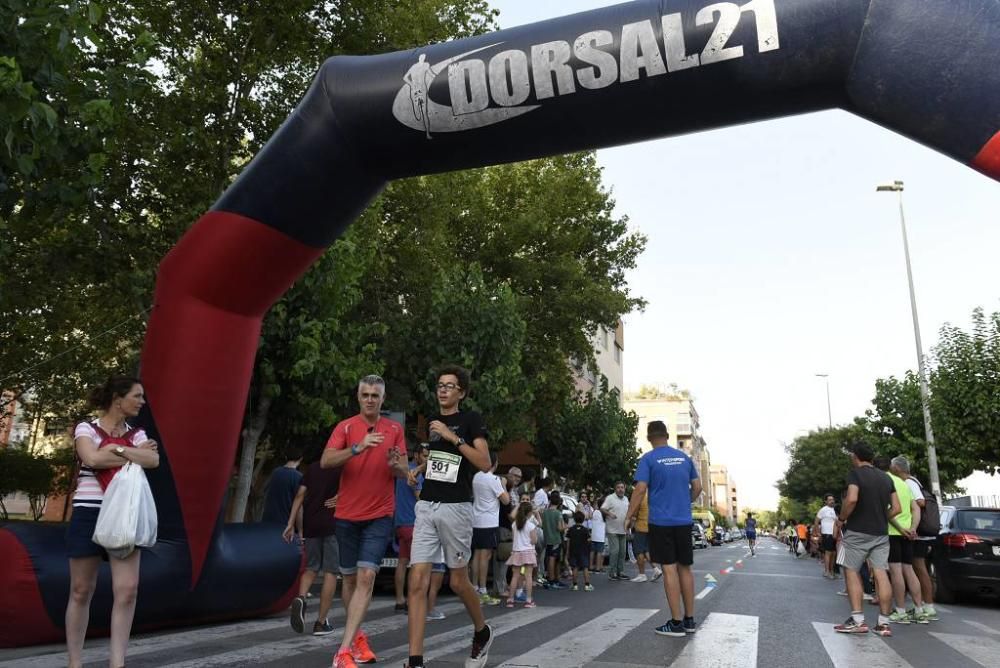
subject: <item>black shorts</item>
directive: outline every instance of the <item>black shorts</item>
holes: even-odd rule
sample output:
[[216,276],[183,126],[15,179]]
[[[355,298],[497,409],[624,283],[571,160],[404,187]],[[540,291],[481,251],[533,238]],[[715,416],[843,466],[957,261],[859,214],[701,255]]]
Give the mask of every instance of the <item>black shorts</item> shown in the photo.
[[485,550],[496,549],[498,542],[498,527],[492,528],[473,528],[472,545],[472,550]]
[[691,537],[692,524],[668,527],[658,526],[650,523],[648,535],[650,559],[652,563],[669,565],[678,564],[688,566],[693,565],[693,543]]
[[562,552],[562,544],[556,545],[546,545],[546,551],[545,555],[546,559],[550,558],[554,558],[558,561],[561,560]]
[[585,544],[585,550],[570,551],[569,556],[569,567],[580,570],[585,570],[589,569],[590,548],[589,544]]
[[103,547],[93,542],[92,538],[96,525],[100,509],[80,506],[74,506],[66,534],[66,549],[68,558],[79,558],[100,557],[104,560],[108,561],[108,554]]
[[836,542],[832,534],[822,534],[820,546],[821,551],[826,552],[836,552]]
[[913,559],[922,559],[926,560],[931,558],[931,553],[934,542],[933,540],[918,540],[913,541]]
[[889,535],[889,554],[888,563],[893,563],[912,564],[914,553],[914,541],[908,540],[901,536],[893,535]]

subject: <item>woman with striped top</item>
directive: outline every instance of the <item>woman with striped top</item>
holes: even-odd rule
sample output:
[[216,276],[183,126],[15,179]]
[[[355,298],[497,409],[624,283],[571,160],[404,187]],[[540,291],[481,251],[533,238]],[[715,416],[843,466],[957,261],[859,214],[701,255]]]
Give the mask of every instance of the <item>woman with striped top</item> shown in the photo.
[[70,566],[71,588],[66,614],[66,630],[69,668],[82,667],[82,651],[89,619],[90,602],[96,587],[99,566],[102,559],[110,561],[114,603],[111,617],[110,664],[113,668],[123,665],[135,609],[139,576],[140,553],[137,549],[124,559],[109,559],[105,549],[91,541],[105,488],[119,468],[131,461],[144,468],[155,468],[159,462],[156,442],[148,439],[144,431],[130,427],[126,420],[135,417],[145,403],[143,388],[138,379],[125,376],[114,376],[91,393],[90,402],[98,411],[100,417],[89,422],[82,422],[75,428],[75,446],[80,466],[73,502],[73,510],[66,538]]

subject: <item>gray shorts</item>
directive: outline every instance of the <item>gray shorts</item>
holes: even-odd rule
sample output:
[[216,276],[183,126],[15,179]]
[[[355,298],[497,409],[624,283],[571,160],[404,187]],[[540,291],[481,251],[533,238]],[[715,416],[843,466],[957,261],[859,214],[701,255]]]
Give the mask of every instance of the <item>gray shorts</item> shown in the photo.
[[870,560],[872,569],[883,570],[888,569],[889,545],[889,535],[871,535],[847,530],[843,535],[837,554],[837,564],[848,569],[856,571],[860,570],[866,560]]
[[415,519],[410,564],[445,562],[450,569],[466,567],[470,559],[470,549],[473,533],[473,511],[471,503],[441,503],[422,501],[417,502],[415,510]]
[[340,573],[338,544],[335,535],[324,536],[326,537],[305,538],[306,570],[333,574]]

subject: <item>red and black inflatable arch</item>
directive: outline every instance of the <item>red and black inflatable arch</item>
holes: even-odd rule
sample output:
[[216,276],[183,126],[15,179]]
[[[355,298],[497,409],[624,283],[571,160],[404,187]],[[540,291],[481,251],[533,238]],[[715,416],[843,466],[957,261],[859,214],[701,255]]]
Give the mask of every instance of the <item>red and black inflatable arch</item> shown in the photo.
[[[848,110],[936,149],[1000,180],[1000,3],[995,0],[753,0],[737,3],[706,0],[643,0],[468,39],[380,56],[331,58],[324,64],[303,101],[225,195],[192,227],[160,265],[155,302],[143,353],[143,376],[165,462],[152,476],[161,516],[160,543],[144,557],[137,622],[139,628],[248,615],[285,606],[295,586],[299,559],[271,527],[221,524],[218,513],[234,460],[263,314],[392,179],[546,156],[836,107]],[[4,566],[0,571],[0,647],[59,640],[68,587],[68,573],[60,530],[41,526],[0,529]],[[107,620],[111,602],[105,575],[92,618],[96,627]]]

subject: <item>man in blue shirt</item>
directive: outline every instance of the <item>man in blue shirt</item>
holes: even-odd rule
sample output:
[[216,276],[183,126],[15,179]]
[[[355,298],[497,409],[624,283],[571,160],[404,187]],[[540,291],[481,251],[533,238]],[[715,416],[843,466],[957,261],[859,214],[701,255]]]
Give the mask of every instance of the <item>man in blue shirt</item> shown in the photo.
[[[693,521],[690,503],[702,493],[702,485],[695,466],[685,453],[669,446],[667,426],[661,421],[651,421],[647,427],[647,437],[653,449],[640,458],[634,478],[635,484],[626,516],[626,526],[633,523],[642,500],[648,490],[649,520],[649,546],[650,560],[654,563],[662,564],[664,587],[672,619],[654,630],[657,634],[678,637],[695,632],[694,609],[693,549],[691,533]],[[681,614],[681,599],[685,607],[682,619]]]

